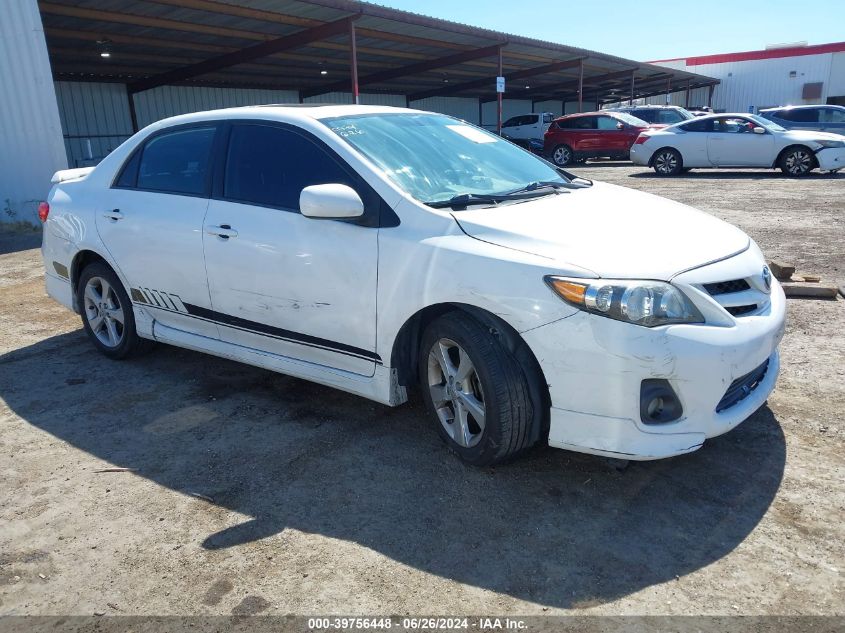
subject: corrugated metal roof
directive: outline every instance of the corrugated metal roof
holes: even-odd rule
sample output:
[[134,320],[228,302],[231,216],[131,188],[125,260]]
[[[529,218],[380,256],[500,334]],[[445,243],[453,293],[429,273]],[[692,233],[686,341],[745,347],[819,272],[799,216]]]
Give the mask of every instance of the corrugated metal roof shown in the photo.
[[[584,59],[584,95],[601,100],[613,92],[613,99],[630,92],[630,72],[634,74],[639,96],[665,91],[663,80],[695,86],[711,85],[715,80],[682,70],[651,65],[583,49],[498,32],[352,0],[98,0],[39,0],[55,79],[133,82],[350,17],[355,17],[359,77],[368,92],[415,94],[421,96],[457,96],[494,97],[495,57],[468,59],[438,66],[436,60],[501,44],[505,77],[516,74],[520,91],[509,96],[526,99],[577,99],[577,67],[539,73],[531,71],[555,62]],[[338,82],[349,77],[349,36],[339,30],[335,34],[302,44],[296,48],[168,83],[188,85],[229,86],[300,90],[307,94],[339,90]],[[429,67],[378,81],[368,81],[368,76],[386,69],[400,68],[429,61]],[[107,61],[98,55],[102,46],[109,46],[112,55]],[[521,79],[527,73],[532,79],[526,83]]]

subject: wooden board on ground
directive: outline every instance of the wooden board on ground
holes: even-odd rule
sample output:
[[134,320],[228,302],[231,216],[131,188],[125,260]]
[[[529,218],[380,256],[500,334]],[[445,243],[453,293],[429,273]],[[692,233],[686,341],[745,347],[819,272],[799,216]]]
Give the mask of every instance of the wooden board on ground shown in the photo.
[[804,283],[782,282],[782,286],[787,297],[829,298],[835,298],[839,289],[835,286],[817,283]]

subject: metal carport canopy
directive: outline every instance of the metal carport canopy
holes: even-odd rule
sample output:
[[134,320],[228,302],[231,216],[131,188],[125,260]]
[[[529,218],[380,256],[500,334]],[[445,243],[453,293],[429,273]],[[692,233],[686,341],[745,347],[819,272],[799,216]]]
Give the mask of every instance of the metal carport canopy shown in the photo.
[[505,98],[544,100],[614,102],[715,85],[719,80],[692,73],[638,62],[583,49],[483,29],[361,2],[338,0],[38,0],[55,80],[124,82],[131,93],[166,85],[288,89],[299,91],[300,99],[333,91],[357,93],[361,86],[369,92],[406,95],[409,101],[434,96],[463,96],[495,101],[495,81],[500,65],[507,82]]

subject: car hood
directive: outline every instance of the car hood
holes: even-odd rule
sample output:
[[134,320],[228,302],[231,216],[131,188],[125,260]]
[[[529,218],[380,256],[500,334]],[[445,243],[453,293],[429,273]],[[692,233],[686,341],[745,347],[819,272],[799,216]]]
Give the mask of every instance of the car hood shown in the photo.
[[843,141],[843,135],[840,134],[808,130],[789,130],[781,134],[792,140],[805,142],[817,140],[832,140]]
[[735,227],[694,208],[653,195],[609,184],[595,183],[592,187],[494,208],[470,208],[453,214],[461,229],[469,236],[490,243],[548,258],[563,265],[568,264],[592,271],[598,276],[608,278],[640,278],[668,280],[676,274],[744,251],[751,244],[748,236]]

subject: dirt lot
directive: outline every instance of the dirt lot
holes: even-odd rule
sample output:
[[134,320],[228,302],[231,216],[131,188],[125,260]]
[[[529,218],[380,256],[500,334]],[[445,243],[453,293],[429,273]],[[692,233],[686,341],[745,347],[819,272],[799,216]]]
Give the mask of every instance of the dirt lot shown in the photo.
[[[542,448],[519,463],[484,471],[464,467],[448,454],[418,404],[393,409],[284,376],[165,346],[134,362],[107,362],[84,337],[78,318],[44,296],[38,235],[16,234],[0,241],[0,614],[309,614],[332,613],[389,614],[843,614],[845,602],[845,301],[790,301],[781,380],[767,405],[733,432],[709,442],[696,454],[616,471],[598,458]],[[591,164],[576,170],[583,175],[645,190],[697,206],[744,228],[770,256],[796,261],[800,269],[845,283],[845,175],[792,181],[770,172],[702,172],[666,181],[630,164]],[[113,467],[131,468],[129,472],[100,472]]]

